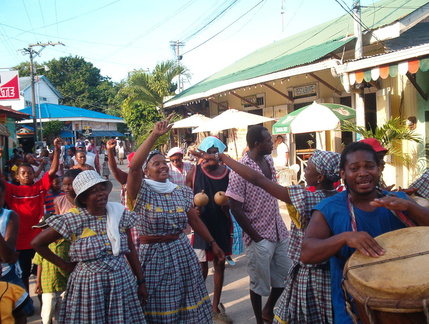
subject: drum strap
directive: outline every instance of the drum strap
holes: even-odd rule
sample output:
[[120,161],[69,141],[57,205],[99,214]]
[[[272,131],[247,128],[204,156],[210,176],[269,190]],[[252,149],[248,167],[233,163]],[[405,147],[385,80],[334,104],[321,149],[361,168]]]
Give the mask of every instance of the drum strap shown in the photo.
[[[406,215],[401,211],[397,210],[389,210],[392,214],[400,220],[404,225],[408,227],[412,227],[416,226],[416,224],[411,218]],[[348,194],[347,199],[350,218],[352,230],[353,232],[357,232],[357,225],[356,218],[354,210],[354,207],[351,200],[350,194]],[[381,190],[377,189],[377,198],[381,198],[386,196]],[[388,196],[398,197],[394,193],[389,193]]]
[[359,316],[355,313],[353,307],[351,298],[346,289],[344,282],[344,276],[343,279],[341,283],[342,288],[345,300],[345,304],[347,313],[349,314],[353,322],[353,324],[359,324],[360,320]]

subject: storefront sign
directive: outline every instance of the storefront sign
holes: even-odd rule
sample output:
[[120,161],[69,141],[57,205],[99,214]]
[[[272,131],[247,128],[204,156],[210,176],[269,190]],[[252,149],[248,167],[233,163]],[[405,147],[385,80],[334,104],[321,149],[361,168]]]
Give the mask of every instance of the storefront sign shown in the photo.
[[0,100],[10,100],[19,99],[19,90],[18,71],[2,71],[4,72],[0,72]]
[[296,98],[312,96],[314,96],[317,94],[317,90],[315,82],[314,84],[310,84],[298,87],[294,87],[293,90],[293,97]]

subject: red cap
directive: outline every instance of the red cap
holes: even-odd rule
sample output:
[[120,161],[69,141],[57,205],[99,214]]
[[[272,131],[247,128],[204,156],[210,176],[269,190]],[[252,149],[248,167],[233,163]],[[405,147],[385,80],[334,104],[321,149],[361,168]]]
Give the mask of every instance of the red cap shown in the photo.
[[130,165],[135,154],[135,152],[131,152],[127,157],[128,161],[129,162],[128,167],[130,167]]
[[373,138],[367,138],[359,141],[368,144],[377,152],[387,152],[388,150],[382,146],[380,142],[377,139]]

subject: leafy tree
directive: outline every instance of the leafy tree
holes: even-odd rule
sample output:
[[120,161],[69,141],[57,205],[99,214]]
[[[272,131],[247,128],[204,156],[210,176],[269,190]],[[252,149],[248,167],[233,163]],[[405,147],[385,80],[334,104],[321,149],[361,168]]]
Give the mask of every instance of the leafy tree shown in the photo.
[[[155,122],[161,119],[162,116],[156,107],[152,105],[150,105],[140,102],[133,101],[126,99],[122,107],[122,114],[124,119],[126,123],[133,133],[135,137],[136,145],[140,145],[148,136],[152,130]],[[163,144],[168,140],[165,134],[164,136],[159,138],[156,145]]]
[[[102,76],[99,69],[94,67],[92,63],[86,61],[81,57],[68,56],[46,62],[42,64],[36,64],[36,74],[41,74],[45,75],[61,94],[63,98],[60,102],[65,105],[75,106],[101,112],[105,112],[113,108],[111,104],[120,88],[107,77]],[[24,62],[14,68],[19,71],[20,76],[29,76],[29,62]],[[46,65],[49,69],[48,71],[40,70]],[[115,111],[119,112],[119,105]]]
[[[14,70],[17,70],[19,75],[19,77],[23,77],[30,76],[30,62],[21,62],[19,65],[14,67]],[[41,71],[45,72],[44,67],[44,65],[34,62],[35,70],[36,68],[35,73],[36,75]]]
[[63,126],[63,122],[61,121],[56,120],[52,120],[47,122],[43,123],[43,137],[46,138],[47,142],[49,143],[53,142],[54,138],[59,136]]
[[373,130],[371,127],[367,128],[362,126],[357,126],[349,121],[345,121],[341,128],[341,131],[353,132],[359,134],[364,138],[374,138],[378,140],[384,148],[388,149],[387,155],[389,154],[400,159],[406,163],[410,162],[409,158],[403,154],[401,150],[396,147],[403,140],[411,141],[418,143],[422,143],[420,136],[415,133],[414,130],[409,129],[404,120],[399,117],[391,117],[385,124],[378,126]]
[[[155,122],[163,118],[163,102],[165,97],[174,95],[178,85],[173,83],[173,79],[180,74],[187,74],[187,69],[173,61],[165,61],[156,65],[152,72],[143,71],[143,70],[133,72],[116,96],[116,100],[123,100],[122,111],[122,115],[131,130],[135,136],[137,145],[141,144],[147,137],[152,130]],[[156,147],[168,142],[168,133],[158,139]]]
[[130,102],[139,102],[157,107],[162,109],[164,98],[168,96],[174,95],[177,88],[177,84],[173,83],[173,79],[181,74],[187,75],[188,71],[185,67],[172,60],[158,63],[151,73],[142,70],[133,72],[128,79],[127,84],[123,90],[128,96]]

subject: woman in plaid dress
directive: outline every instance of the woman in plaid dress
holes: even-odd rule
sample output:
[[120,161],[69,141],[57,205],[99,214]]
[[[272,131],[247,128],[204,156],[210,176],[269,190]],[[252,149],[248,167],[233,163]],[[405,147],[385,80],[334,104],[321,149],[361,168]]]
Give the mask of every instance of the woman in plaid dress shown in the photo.
[[291,220],[292,218],[288,255],[293,263],[286,282],[286,286],[278,302],[278,307],[275,312],[274,323],[318,323],[333,323],[331,300],[329,263],[310,265],[303,265],[300,261],[301,246],[305,230],[309,222],[312,208],[323,199],[336,193],[334,189],[334,183],[340,179],[339,172],[340,154],[332,152],[315,150],[305,169],[305,178],[308,186],[316,186],[316,191],[312,192],[299,185],[287,187],[283,187],[244,165],[223,154],[216,156],[200,152],[190,151],[191,154],[207,159],[219,159],[249,182],[262,188],[275,197],[286,202]]
[[[165,121],[156,123],[153,131],[136,152],[131,163],[127,183],[127,194],[133,208],[141,216],[137,226],[140,237],[139,257],[145,275],[148,294],[148,301],[145,307],[146,319],[148,323],[212,323],[211,305],[197,257],[183,231],[186,227],[187,222],[211,245],[214,253],[219,259],[224,260],[223,252],[216,243],[199,217],[196,209],[192,208],[193,196],[191,189],[174,184],[169,181],[169,169],[163,155],[156,151],[149,152],[158,137],[168,132],[171,128],[169,124],[170,115]],[[144,171],[145,179],[143,179],[142,166]]]
[[[90,170],[81,172],[73,182],[73,188],[76,193],[75,203],[78,208],[78,214],[70,213],[50,217],[47,221],[50,227],[37,236],[32,243],[33,248],[43,257],[65,271],[71,272],[60,314],[59,323],[69,324],[94,323],[100,324],[111,323],[146,323],[142,308],[147,298],[145,282],[136,251],[131,239],[130,228],[134,226],[137,220],[137,215],[128,211],[119,203],[108,203],[108,196],[112,188],[112,184],[103,178],[95,171]],[[48,248],[48,244],[64,237],[71,241],[69,255],[71,262],[67,262],[54,254]]]

